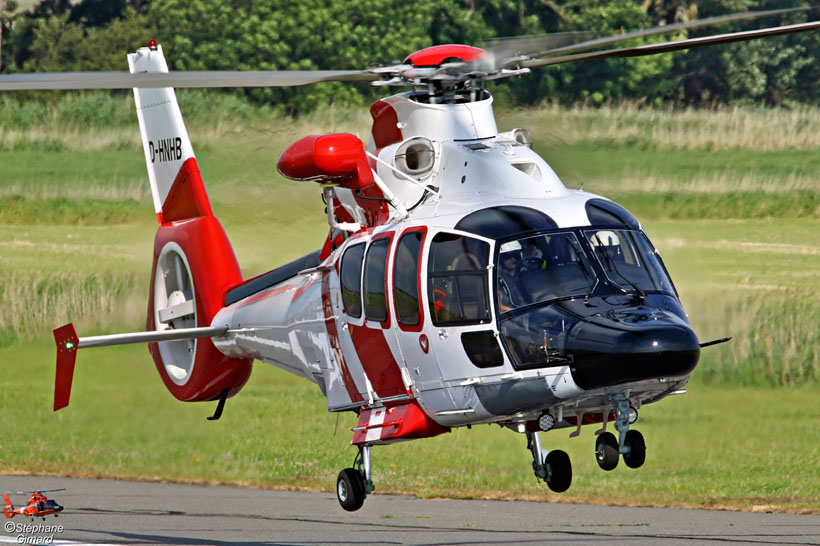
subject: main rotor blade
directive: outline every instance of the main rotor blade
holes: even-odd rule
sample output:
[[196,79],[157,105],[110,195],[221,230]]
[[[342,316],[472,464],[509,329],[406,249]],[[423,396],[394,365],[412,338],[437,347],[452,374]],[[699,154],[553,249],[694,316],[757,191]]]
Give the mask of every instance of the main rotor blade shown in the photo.
[[317,70],[315,71],[175,71],[167,73],[87,72],[32,73],[0,75],[0,90],[57,90],[155,88],[173,87],[178,88],[193,88],[216,87],[226,88],[243,87],[279,87],[298,86],[331,81],[371,81],[379,79],[378,75],[363,71],[339,71]]
[[550,55],[565,55],[579,51],[621,42],[633,39],[686,30],[690,30],[706,26],[783,14],[814,9],[813,7],[803,7],[751,12],[736,13],[653,27],[586,41],[530,54],[530,57],[542,57]]
[[625,48],[539,59],[533,59],[522,62],[521,66],[531,68],[559,64],[576,61],[614,57],[630,57],[650,55],[686,49],[691,49],[719,44],[750,40],[759,38],[803,32],[820,29],[820,21],[763,29],[718,35]]
[[61,489],[43,490],[21,491],[5,491],[5,493],[10,494],[26,494],[41,493],[61,491],[65,491],[67,489],[63,488],[59,488]]
[[489,40],[479,45],[487,52],[492,61],[493,67],[499,69],[517,62],[524,59],[540,56],[536,52],[550,51],[567,45],[589,40],[596,35],[600,35],[600,32],[582,31],[569,31],[569,32],[500,38]]

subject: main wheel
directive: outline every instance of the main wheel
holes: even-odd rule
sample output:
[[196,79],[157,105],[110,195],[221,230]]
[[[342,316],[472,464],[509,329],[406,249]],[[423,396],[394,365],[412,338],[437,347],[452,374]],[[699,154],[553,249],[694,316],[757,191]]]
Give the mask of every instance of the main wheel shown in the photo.
[[361,508],[364,502],[366,496],[364,484],[364,480],[360,472],[352,468],[345,468],[339,474],[337,480],[337,498],[341,506],[344,510],[352,512]]
[[618,464],[620,456],[618,442],[613,434],[608,432],[604,432],[597,437],[595,451],[596,459],[600,467],[606,471],[610,471],[616,468]]
[[572,479],[572,469],[570,459],[566,452],[559,450],[555,450],[549,452],[545,458],[544,463],[546,467],[547,475],[545,480],[549,488],[556,493],[560,493],[565,491],[570,487]]
[[626,432],[625,445],[628,449],[628,452],[623,456],[625,464],[631,468],[639,468],[644,464],[646,455],[646,448],[644,439],[641,433],[636,430],[630,430]]

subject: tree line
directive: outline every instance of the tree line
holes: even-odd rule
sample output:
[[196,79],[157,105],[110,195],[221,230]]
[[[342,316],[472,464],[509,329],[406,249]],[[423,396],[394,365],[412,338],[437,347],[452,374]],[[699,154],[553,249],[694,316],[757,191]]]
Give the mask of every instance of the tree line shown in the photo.
[[[581,31],[602,35],[741,11],[810,6],[809,0],[417,0],[408,3],[391,0],[135,0],[42,0],[22,11],[15,0],[0,1],[2,47],[0,71],[5,72],[127,70],[125,55],[153,39],[162,44],[171,70],[265,70],[360,69],[399,62],[415,50],[441,43],[481,44],[502,37]],[[511,105],[535,105],[545,102],[600,104],[627,101],[656,105],[712,107],[743,102],[776,106],[818,102],[820,77],[820,33],[814,32],[638,58],[597,60],[536,69],[529,77],[489,85],[499,101]],[[292,113],[309,110],[320,104],[363,105],[380,95],[366,84],[326,83],[302,88],[230,90]],[[715,26],[683,34],[659,37],[655,41],[810,21],[820,16],[820,9],[762,19],[758,21]]]

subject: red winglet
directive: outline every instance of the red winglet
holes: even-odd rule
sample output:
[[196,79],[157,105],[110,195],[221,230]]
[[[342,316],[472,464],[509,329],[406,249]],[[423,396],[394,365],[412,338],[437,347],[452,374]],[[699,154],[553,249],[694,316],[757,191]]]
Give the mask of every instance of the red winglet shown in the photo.
[[69,402],[76,358],[79,340],[73,324],[69,323],[53,331],[57,347],[56,373],[54,399],[54,412],[67,406]]

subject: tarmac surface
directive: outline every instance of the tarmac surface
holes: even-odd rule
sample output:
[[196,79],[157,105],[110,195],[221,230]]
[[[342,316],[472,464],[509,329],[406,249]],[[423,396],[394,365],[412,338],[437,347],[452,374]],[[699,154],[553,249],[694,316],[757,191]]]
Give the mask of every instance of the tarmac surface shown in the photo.
[[[362,510],[351,514],[340,509],[334,494],[278,491],[222,486],[206,486],[62,478],[0,475],[0,490],[67,489],[47,495],[65,507],[59,516],[43,519],[4,518],[0,544],[126,544],[216,545],[229,544],[303,545],[388,544],[435,545],[566,544],[769,544],[820,545],[820,516],[653,508],[634,508],[513,501],[418,500],[411,497],[375,494],[368,497]],[[28,497],[12,494],[12,502],[22,504]]]

